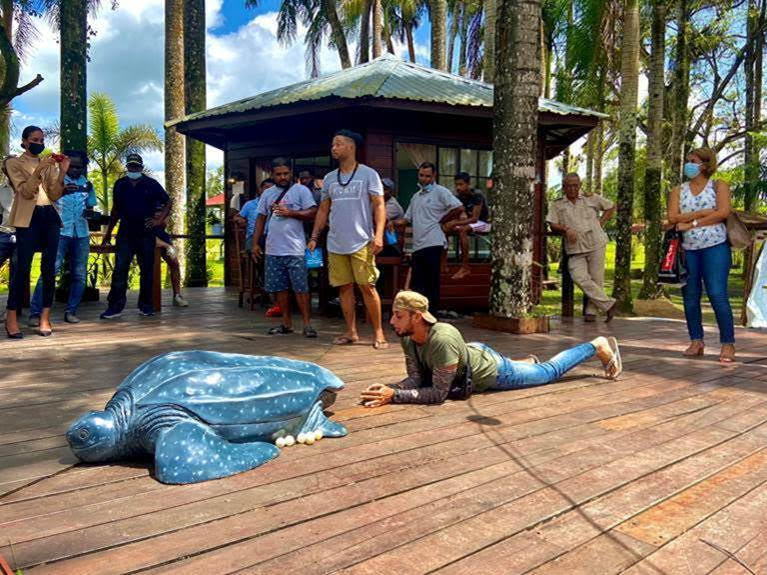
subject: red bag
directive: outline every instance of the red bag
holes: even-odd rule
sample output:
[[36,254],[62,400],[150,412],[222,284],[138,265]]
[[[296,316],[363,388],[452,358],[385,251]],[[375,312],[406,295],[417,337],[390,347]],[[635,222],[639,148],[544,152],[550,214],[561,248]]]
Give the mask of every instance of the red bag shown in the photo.
[[685,261],[685,253],[682,247],[682,236],[680,232],[672,229],[667,231],[664,238],[658,281],[662,283],[680,285],[686,285],[687,271]]

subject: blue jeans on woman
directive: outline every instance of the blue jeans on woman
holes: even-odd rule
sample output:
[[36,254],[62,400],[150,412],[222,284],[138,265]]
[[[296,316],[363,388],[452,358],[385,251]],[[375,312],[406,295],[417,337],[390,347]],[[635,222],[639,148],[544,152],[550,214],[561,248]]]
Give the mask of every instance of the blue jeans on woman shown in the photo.
[[[71,280],[69,296],[66,308],[67,313],[76,314],[86,286],[86,277],[89,252],[89,237],[80,238],[76,237],[60,236],[58,250],[55,263],[55,274],[58,275],[66,256],[69,255]],[[42,307],[42,277],[38,281],[30,303],[30,317],[40,315]]]
[[583,343],[561,352],[546,362],[533,364],[525,362],[515,361],[500,354],[485,344],[478,342],[470,342],[470,346],[485,350],[495,357],[498,365],[498,375],[495,383],[490,389],[506,390],[537,386],[552,383],[561,378],[565,373],[578,365],[591,359],[597,353],[594,345],[590,343]]
[[697,250],[686,250],[685,254],[688,273],[687,283],[682,289],[685,314],[690,340],[704,340],[701,306],[702,283],[705,283],[706,291],[710,303],[714,311],[719,329],[721,344],[731,344],[735,342],[733,316],[728,294],[728,278],[731,265],[731,249],[727,241],[714,246]]

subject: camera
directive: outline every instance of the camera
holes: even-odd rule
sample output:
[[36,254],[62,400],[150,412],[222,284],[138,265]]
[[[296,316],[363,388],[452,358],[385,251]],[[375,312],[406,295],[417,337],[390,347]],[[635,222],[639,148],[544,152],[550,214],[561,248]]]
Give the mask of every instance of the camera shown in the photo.
[[109,224],[109,216],[103,214],[91,208],[84,209],[83,216],[87,222],[89,231],[101,231],[101,226]]

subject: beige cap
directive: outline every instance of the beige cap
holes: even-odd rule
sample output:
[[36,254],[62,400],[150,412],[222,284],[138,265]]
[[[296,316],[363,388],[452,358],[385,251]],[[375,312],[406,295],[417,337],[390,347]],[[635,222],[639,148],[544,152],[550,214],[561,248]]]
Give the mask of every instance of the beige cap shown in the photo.
[[437,319],[428,311],[429,305],[428,299],[420,293],[412,291],[399,291],[393,303],[393,308],[397,309],[417,312],[421,313],[424,320],[428,323],[433,324],[437,323]]

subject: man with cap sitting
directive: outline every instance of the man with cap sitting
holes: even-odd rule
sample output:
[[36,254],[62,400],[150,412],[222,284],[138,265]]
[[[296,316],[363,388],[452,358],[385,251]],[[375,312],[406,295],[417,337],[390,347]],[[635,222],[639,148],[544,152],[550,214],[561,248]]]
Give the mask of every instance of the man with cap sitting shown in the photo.
[[376,407],[390,403],[438,404],[447,399],[467,399],[471,393],[490,389],[509,390],[553,383],[574,367],[596,356],[602,362],[606,377],[615,381],[623,369],[617,339],[598,337],[588,343],[583,343],[561,352],[545,363],[541,363],[533,356],[521,361],[515,361],[503,356],[486,345],[478,342],[466,343],[460,333],[453,325],[439,322],[428,310],[428,300],[417,292],[401,291],[395,299],[390,323],[401,340],[408,377],[396,385],[372,384],[362,394],[361,398],[366,407]]
[[113,190],[113,202],[109,224],[102,243],[109,244],[113,230],[119,220],[120,224],[116,240],[116,255],[107,310],[100,315],[100,319],[112,319],[120,317],[125,306],[129,267],[135,255],[140,269],[140,290],[138,304],[140,316],[154,316],[152,293],[156,236],[156,230],[166,219],[171,207],[170,198],[162,187],[157,181],[143,173],[144,167],[142,157],[136,153],[127,155],[126,162],[127,174],[115,182]]

